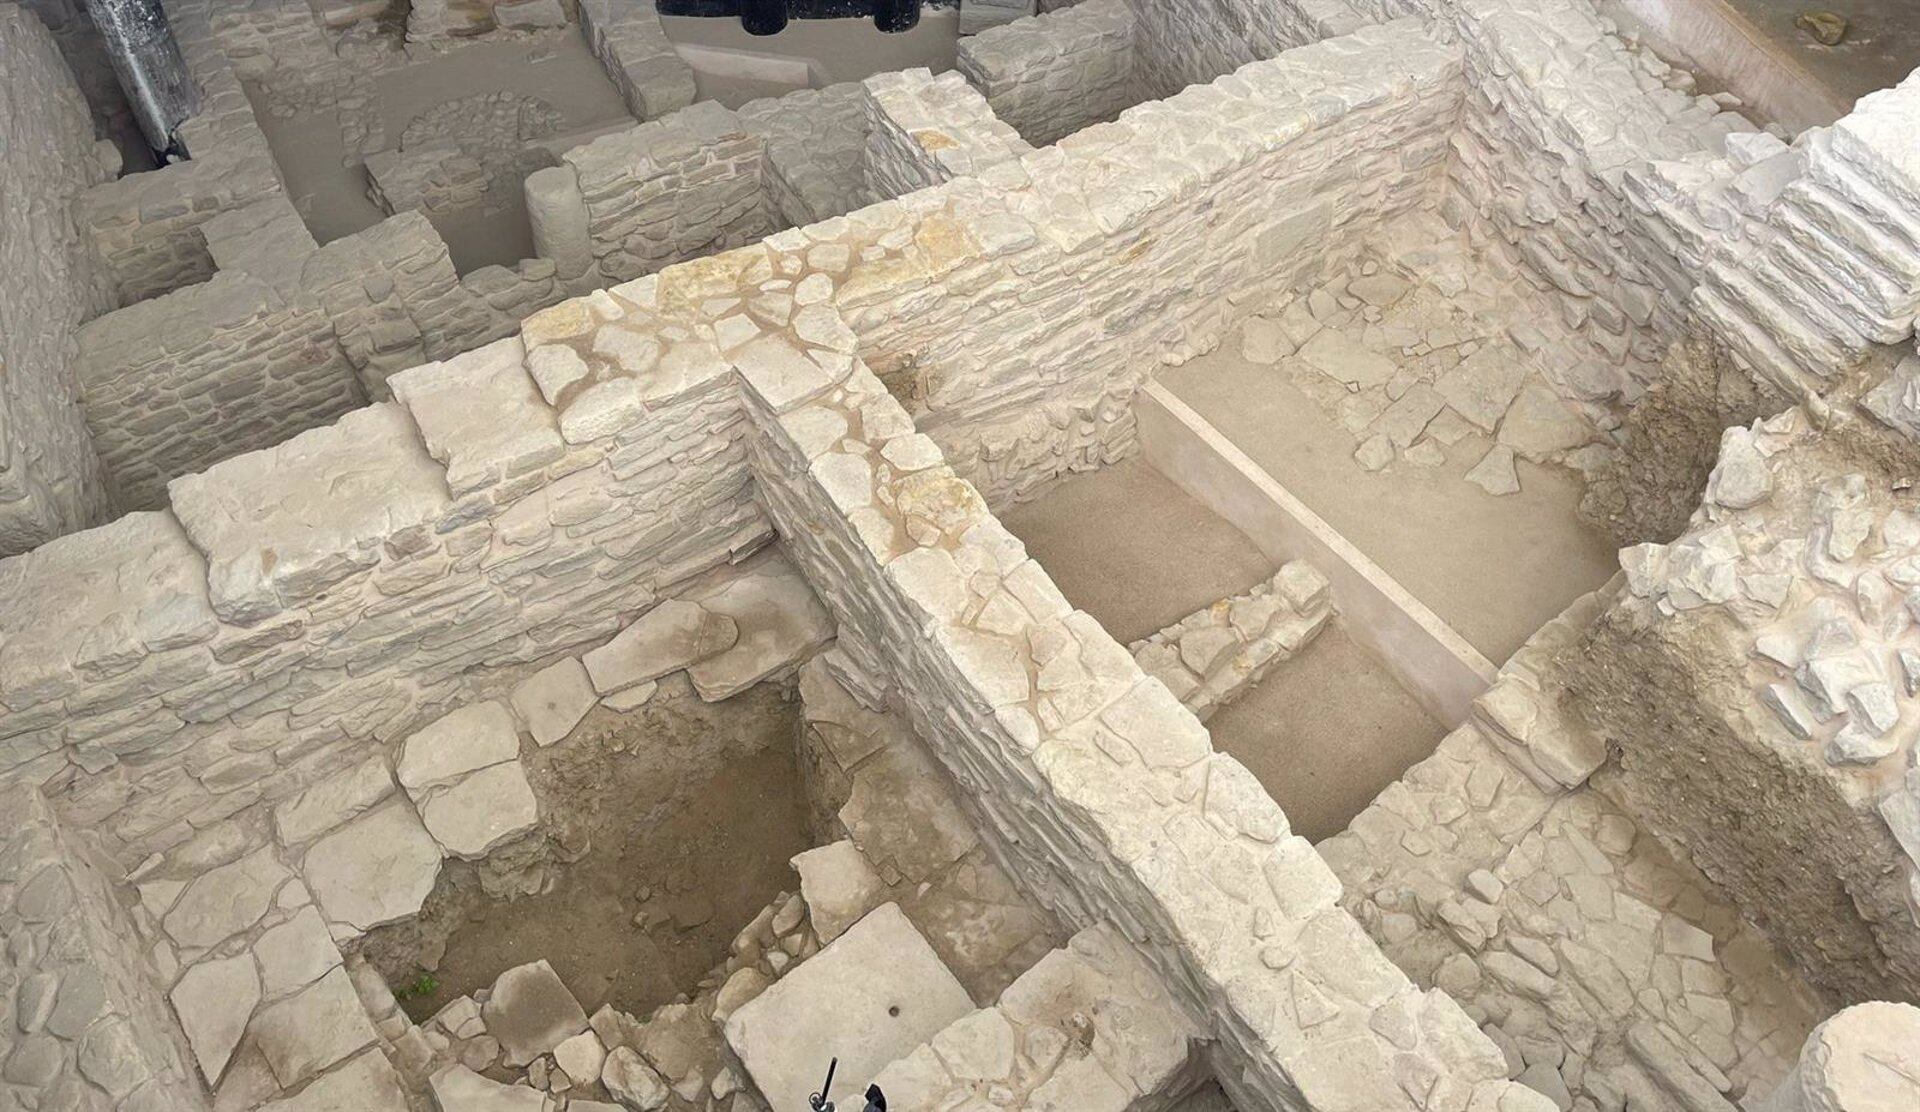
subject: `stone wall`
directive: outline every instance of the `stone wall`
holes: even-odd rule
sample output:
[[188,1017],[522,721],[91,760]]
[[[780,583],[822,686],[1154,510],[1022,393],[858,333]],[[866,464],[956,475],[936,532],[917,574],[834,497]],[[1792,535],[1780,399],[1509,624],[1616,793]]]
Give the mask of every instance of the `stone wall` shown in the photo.
[[167,0],[165,8],[189,71],[201,91],[200,113],[180,125],[178,136],[190,155],[188,160],[120,178],[89,190],[82,199],[80,217],[117,289],[117,304],[125,305],[209,279],[215,270],[199,228],[212,217],[285,190],[277,167],[235,71],[223,53],[212,29],[210,14],[217,0]]
[[693,104],[696,94],[693,70],[678,54],[659,23],[653,0],[581,0],[579,7],[583,34],[614,85],[621,93],[630,113],[638,120],[651,121]]
[[285,82],[314,77],[338,64],[332,42],[324,29],[310,0],[225,0],[210,11],[210,22],[222,53],[237,75],[244,80]]
[[739,107],[739,116],[766,139],[766,187],[775,208],[786,225],[799,226],[845,214],[876,199],[867,195],[864,171],[867,132],[866,95],[861,82],[841,82],[822,89],[801,89],[781,96],[753,100]]
[[1208,83],[1249,63],[1269,59],[1289,49],[1349,33],[1382,17],[1361,15],[1344,0],[1289,0],[1277,4],[1256,0],[1126,0],[1136,15],[1134,70],[1141,97],[1165,98],[1190,85]]
[[51,35],[29,9],[0,5],[0,51],[6,81],[0,83],[0,139],[7,151],[0,168],[0,284],[0,508],[0,553],[15,553],[100,519],[105,507],[98,462],[88,439],[69,372],[74,327],[112,303],[73,213],[74,196],[109,173],[100,163],[90,112]]
[[873,75],[862,83],[865,100],[865,148],[862,167],[865,195],[879,199],[899,197],[962,177],[973,177],[1012,162],[1032,149],[1009,125],[998,119],[984,98],[955,70],[936,76],[924,68]]
[[88,422],[115,506],[123,510],[151,509],[164,504],[167,482],[235,454],[268,448],[296,433],[330,421],[365,401],[364,396],[337,344],[328,315],[312,301],[286,298],[258,278],[223,272],[212,280],[102,316],[80,330],[75,367]]
[[1505,1078],[1505,1062],[1445,994],[1416,991],[1337,906],[1338,884],[1249,773],[1230,757],[1214,752],[1204,728],[1089,617],[1076,611],[855,356],[853,333],[818,302],[781,328],[760,313],[729,331],[753,429],[752,462],[761,498],[792,554],[840,622],[840,643],[868,676],[885,677],[889,697],[961,786],[982,829],[1035,897],[1070,923],[1084,927],[1109,918],[1146,956],[1214,1047],[1216,1069],[1241,1108],[1404,1108],[1526,1099]]
[[127,914],[116,901],[108,876],[57,822],[44,800],[30,786],[0,786],[0,812],[8,817],[0,842],[0,984],[5,984],[11,1021],[0,1032],[0,1096],[10,1107],[71,1109],[87,1112],[140,1108],[164,1112],[205,1112],[209,1105],[193,1081],[185,1047],[158,991]]
[[[1798,408],[1727,433],[1701,509],[1674,543],[1639,545],[1622,553],[1629,589],[1580,646],[1589,664],[1569,677],[1580,712],[1619,754],[1622,796],[1661,838],[1682,847],[1821,989],[1844,1001],[1920,998],[1920,779],[1913,775],[1920,668],[1913,616],[1903,604],[1920,550],[1920,518],[1903,486],[1919,455],[1906,430],[1877,428],[1870,420],[1835,409],[1817,418]],[[1913,358],[1890,392],[1905,395],[1920,364]]]
[[1140,99],[1133,77],[1134,15],[1124,0],[1092,0],[1061,12],[1024,19],[960,40],[956,69],[983,94],[997,116],[1035,146],[1051,143],[1093,123],[1111,120]]
[[779,217],[764,188],[765,140],[733,111],[709,100],[572,149],[563,156],[586,210],[589,247],[603,283],[621,282],[658,271],[667,265],[750,243],[774,231]]
[[226,844],[234,823],[262,822],[265,811],[471,696],[465,686],[493,669],[522,666],[607,635],[673,585],[763,544],[769,531],[750,497],[736,399],[720,365],[695,341],[666,357],[683,375],[616,420],[557,420],[524,368],[519,340],[509,340],[396,377],[398,401],[355,411],[338,423],[170,484],[172,512],[137,513],[1,564],[0,763],[7,778],[42,785],[66,820],[84,824],[126,869],[161,850],[190,856]]
[[986,173],[852,214],[819,251],[862,260],[835,297],[861,339],[861,355],[969,479],[997,506],[1030,495],[1064,472],[1097,467],[1132,450],[1131,396],[1160,364],[1210,349],[1240,313],[1355,250],[1384,219],[1432,204],[1442,186],[1446,137],[1457,119],[1460,58],[1408,19],[1299,49],[1171,99],[1136,106],[1119,119]]

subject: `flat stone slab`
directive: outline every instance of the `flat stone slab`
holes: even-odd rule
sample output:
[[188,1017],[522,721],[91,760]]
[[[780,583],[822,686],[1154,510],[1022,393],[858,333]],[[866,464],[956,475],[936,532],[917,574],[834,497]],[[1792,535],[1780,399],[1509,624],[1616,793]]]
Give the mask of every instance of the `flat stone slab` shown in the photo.
[[856,1097],[882,1068],[908,1053],[975,1008],[969,995],[895,903],[875,909],[820,952],[732,1014],[725,1026],[725,1037],[771,1107],[801,1109],[824,1077],[824,1063],[838,1056],[836,1088],[828,1097],[858,1106]]
[[184,948],[205,949],[253,926],[264,916],[280,886],[293,875],[278,859],[271,847],[264,847],[242,858],[202,874],[188,884],[164,919],[165,931]]
[[303,877],[330,923],[360,933],[419,912],[440,871],[443,851],[409,804],[398,799],[358,818],[312,845],[303,864]]
[[200,963],[187,970],[169,996],[202,1074],[209,1086],[217,1085],[262,993],[252,956],[244,953],[236,957]]
[[458,708],[408,737],[397,772],[400,782],[417,802],[426,792],[449,785],[473,771],[516,758],[519,753],[518,727],[506,703],[487,701]]
[[318,909],[310,905],[300,910],[292,919],[263,932],[252,950],[260,968],[262,992],[270,999],[311,983],[342,963],[342,957]]
[[251,1025],[252,1038],[283,1088],[293,1086],[376,1042],[376,1033],[346,970],[338,967],[315,984],[287,1000],[264,1008]]
[[689,601],[674,599],[660,603],[640,616],[606,644],[585,654],[583,661],[596,691],[611,693],[673,673],[732,648],[740,635],[734,620]]
[[699,696],[707,702],[721,701],[805,659],[834,637],[835,627],[831,617],[798,570],[784,559],[768,558],[755,565],[753,570],[709,591],[688,596],[707,610],[729,616],[738,627],[739,637],[729,650],[689,666],[687,671]]
[[448,854],[470,860],[482,857],[506,841],[532,830],[538,823],[538,805],[521,762],[514,760],[475,771],[453,786],[433,793],[421,806],[422,819],[429,833]]
[[505,971],[495,982],[483,1012],[488,1034],[499,1040],[508,1065],[523,1066],[542,1054],[549,1053],[569,1038],[588,1029],[588,1019],[580,1004],[544,959]]
[[1362,388],[1385,385],[1399,369],[1393,361],[1361,346],[1334,329],[1325,329],[1317,333],[1300,348],[1297,356],[1320,372],[1337,381]]
[[797,854],[790,862],[800,876],[802,896],[806,903],[813,928],[822,945],[831,942],[886,899],[887,887],[883,879],[851,840],[845,839]]
[[299,795],[275,808],[273,815],[276,831],[282,844],[290,846],[301,844],[364,812],[391,794],[394,788],[393,776],[383,756],[377,755],[315,784]]
[[438,1107],[444,1112],[542,1112],[546,1105],[546,1094],[525,1085],[504,1085],[481,1076],[464,1066],[455,1064],[433,1075],[430,1084]]
[[316,1080],[294,1097],[270,1102],[260,1107],[259,1112],[407,1112],[408,1106],[400,1076],[378,1048],[367,1050],[338,1069]]
[[536,673],[515,687],[509,697],[510,704],[537,744],[544,747],[564,739],[593,707],[598,697],[585,666],[579,659],[567,657]]

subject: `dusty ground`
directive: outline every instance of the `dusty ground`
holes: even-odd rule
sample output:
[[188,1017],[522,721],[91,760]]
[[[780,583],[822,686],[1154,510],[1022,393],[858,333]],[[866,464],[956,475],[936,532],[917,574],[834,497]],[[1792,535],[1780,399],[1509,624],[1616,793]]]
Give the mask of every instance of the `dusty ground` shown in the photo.
[[489,986],[503,970],[545,957],[589,1012],[604,1002],[638,1015],[691,990],[722,959],[736,933],[780,893],[798,885],[788,858],[810,847],[794,756],[798,706],[781,687],[763,685],[720,705],[656,695],[655,703],[626,716],[598,708],[566,742],[525,756],[556,855],[575,860],[555,868],[536,862],[532,875],[558,879],[543,893],[512,899],[489,896],[480,869],[450,863],[418,921],[383,928],[369,937],[368,954],[397,989],[414,983],[429,969],[438,988],[403,1000],[410,1014],[424,1019],[454,997]]
[[1447,730],[1428,715],[1379,660],[1351,639],[1336,618],[1297,656],[1276,666],[1257,686],[1212,716],[1207,724],[1216,748],[1234,756],[1252,771],[1287,815],[1295,832],[1315,842],[1344,830],[1351,820],[1410,766],[1430,756]]
[[1048,571],[1071,603],[1096,618],[1122,645],[1143,638],[1220,599],[1243,592],[1272,575],[1276,568],[1245,535],[1173,484],[1138,457],[1095,472],[1073,475],[1058,483],[1038,499],[1001,514],[1001,519]]
[[[561,135],[592,131],[630,118],[620,97],[576,29],[536,37],[482,41],[380,74],[373,84],[389,147],[395,145],[411,121],[442,103],[497,91],[542,98],[566,118]],[[338,116],[330,109],[308,109],[286,118],[266,110],[266,99],[250,88],[257,115],[294,201],[321,244],[372,226],[386,216],[366,195],[367,181],[357,153],[345,151]],[[531,234],[520,189],[495,186],[484,208],[431,217],[462,274],[489,264],[510,265],[533,254]]]
[[1577,515],[1583,485],[1575,472],[1518,461],[1521,492],[1495,498],[1463,479],[1489,441],[1471,436],[1449,451],[1448,463],[1429,469],[1397,463],[1384,472],[1368,473],[1353,457],[1354,439],[1291,384],[1282,370],[1247,363],[1232,343],[1160,376],[1165,385],[1497,665],[1574,599],[1600,586],[1617,571],[1617,554],[1608,538]]

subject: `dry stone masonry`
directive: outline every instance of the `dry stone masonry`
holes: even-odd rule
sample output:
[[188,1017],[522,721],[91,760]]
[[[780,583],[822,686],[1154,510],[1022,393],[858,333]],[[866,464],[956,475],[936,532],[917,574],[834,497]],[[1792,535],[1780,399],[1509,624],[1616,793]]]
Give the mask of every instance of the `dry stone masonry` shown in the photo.
[[[801,1105],[835,1056],[842,1108],[877,1081],[894,1107],[1219,1112],[1861,1112],[1920,1107],[1920,715],[1920,504],[1920,76],[1869,97],[1835,125],[1789,136],[1622,37],[1586,0],[1122,0],[963,7],[955,69],[912,68],[726,105],[708,98],[645,0],[165,0],[202,107],[159,168],[119,156],[75,7],[0,1],[1,194],[0,417],[0,1107],[137,1112],[767,1112]],[[1588,484],[1694,511],[1675,534],[1640,536],[1508,660],[1490,663],[1214,428],[1170,448],[1136,403],[1156,373],[1222,349],[1253,383],[1303,400],[1274,421],[1334,425],[1336,474],[1468,488],[1460,526]],[[1252,542],[1261,567],[1149,621],[1227,596],[1123,647],[994,514],[1141,452]],[[1208,729],[1283,693],[1299,735],[1259,737],[1283,772],[1347,692],[1294,681],[1338,651],[1371,651],[1440,723],[1411,747],[1330,716],[1350,762],[1392,745],[1402,774],[1317,847]],[[493,48],[541,61],[566,43],[628,114],[564,136],[558,93],[489,89],[387,117],[385,76]],[[694,860],[709,781],[795,829],[742,870],[580,898],[575,886],[666,849]],[[316,200],[289,188],[266,135],[316,109],[338,119],[338,157],[381,214],[323,233]],[[461,270],[454,228],[522,211],[533,256]],[[1739,381],[1682,384],[1675,353],[1699,350]],[[602,938],[650,932],[651,959],[599,952]],[[637,1006],[624,973],[672,984]]]

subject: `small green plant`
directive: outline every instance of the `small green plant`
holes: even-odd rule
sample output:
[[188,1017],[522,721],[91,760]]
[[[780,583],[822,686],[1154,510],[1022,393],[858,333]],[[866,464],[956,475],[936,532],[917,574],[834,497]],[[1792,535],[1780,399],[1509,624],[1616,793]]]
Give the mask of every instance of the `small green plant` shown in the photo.
[[439,982],[432,974],[423,972],[412,981],[402,985],[394,990],[394,995],[397,1000],[403,1001],[430,996],[438,990]]

